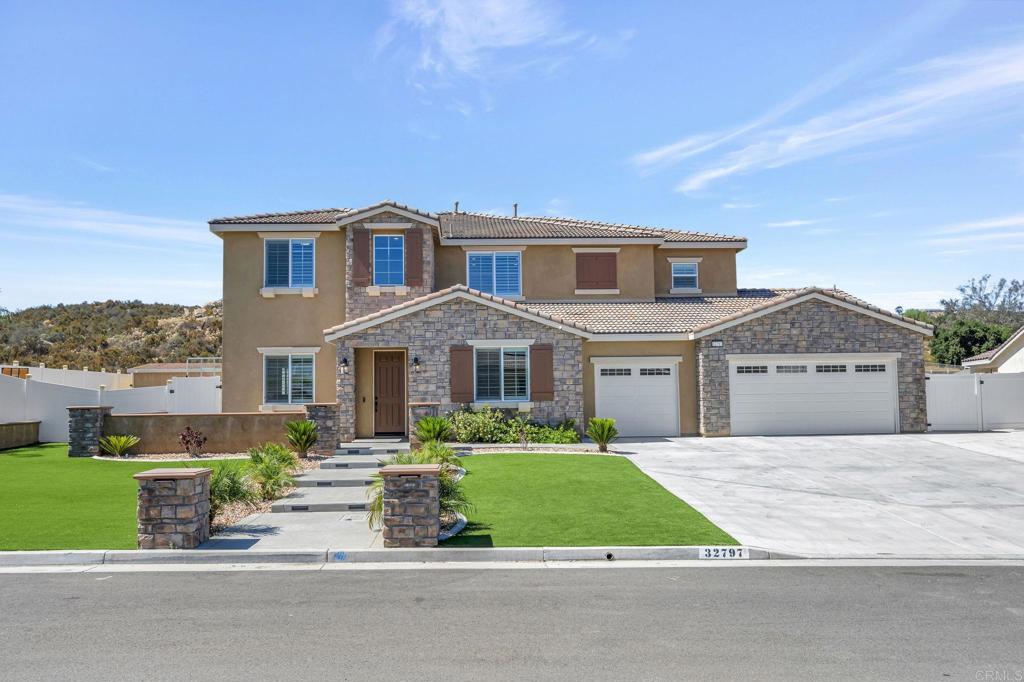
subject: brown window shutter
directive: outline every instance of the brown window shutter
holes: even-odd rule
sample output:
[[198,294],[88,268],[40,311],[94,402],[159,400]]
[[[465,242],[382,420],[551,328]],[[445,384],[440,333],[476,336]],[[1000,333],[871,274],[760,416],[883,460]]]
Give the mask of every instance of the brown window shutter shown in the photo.
[[617,289],[617,255],[613,253],[576,253],[576,266],[577,280],[576,289]]
[[360,227],[352,227],[352,261],[353,265],[352,282],[353,286],[369,286],[371,282],[370,257],[370,233],[368,229]]
[[407,230],[405,242],[405,266],[406,270],[405,283],[409,287],[422,286],[423,282],[423,235],[421,229],[417,228]]
[[474,398],[473,351],[472,346],[450,346],[450,395],[452,403],[461,403],[472,402]]
[[531,401],[554,401],[553,352],[553,346],[549,344],[535,344],[530,347],[530,385]]

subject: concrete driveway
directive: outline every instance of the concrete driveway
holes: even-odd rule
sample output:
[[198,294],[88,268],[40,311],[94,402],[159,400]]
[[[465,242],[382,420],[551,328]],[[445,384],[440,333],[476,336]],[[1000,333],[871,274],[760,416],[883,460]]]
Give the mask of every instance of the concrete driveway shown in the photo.
[[802,555],[823,556],[1024,556],[1024,432],[856,436],[685,438],[616,442],[614,450],[627,454],[639,467],[673,493],[686,500],[743,544]]

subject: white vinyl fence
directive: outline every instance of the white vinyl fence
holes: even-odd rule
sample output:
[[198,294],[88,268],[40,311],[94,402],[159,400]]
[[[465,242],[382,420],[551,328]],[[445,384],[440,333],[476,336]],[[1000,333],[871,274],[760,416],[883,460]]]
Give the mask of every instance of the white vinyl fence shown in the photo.
[[115,390],[91,389],[21,379],[0,375],[0,423],[20,421],[40,421],[40,440],[46,442],[62,442],[68,439],[68,406],[110,405],[115,414],[177,413],[209,414],[221,412],[221,377],[176,377],[165,387],[128,388]]
[[926,375],[928,430],[937,431],[983,431],[999,429],[1024,428],[1024,373],[996,373],[988,374]]
[[64,368],[51,368],[44,365],[32,366],[12,364],[10,365],[0,365],[0,367],[15,370],[27,371],[32,380],[48,383],[87,389],[98,389],[101,385],[111,389],[118,389],[131,388],[133,381],[132,375],[118,371],[114,372],[85,370],[75,370]]

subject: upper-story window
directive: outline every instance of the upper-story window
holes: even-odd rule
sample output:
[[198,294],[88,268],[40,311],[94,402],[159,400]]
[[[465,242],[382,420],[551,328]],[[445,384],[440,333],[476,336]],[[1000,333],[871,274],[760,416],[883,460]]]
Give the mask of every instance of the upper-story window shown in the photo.
[[403,286],[405,282],[405,238],[401,235],[373,235],[373,284],[377,286]]
[[293,238],[291,239],[268,239],[264,240],[265,254],[264,286],[278,288],[306,288],[314,286],[315,272],[315,239]]
[[467,283],[470,288],[498,296],[511,297],[521,295],[521,252],[467,252]]
[[698,263],[694,262],[683,263],[681,262],[671,263],[672,271],[672,289],[694,290],[699,289],[698,282]]

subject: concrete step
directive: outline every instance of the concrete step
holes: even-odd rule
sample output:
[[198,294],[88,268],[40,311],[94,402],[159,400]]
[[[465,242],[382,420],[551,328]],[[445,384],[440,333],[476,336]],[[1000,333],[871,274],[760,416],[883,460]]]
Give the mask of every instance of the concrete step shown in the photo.
[[389,455],[407,452],[410,450],[408,443],[398,443],[364,444],[353,443],[351,444],[345,444],[335,450],[335,455],[341,456],[348,455],[367,455],[371,454],[380,455]]
[[273,503],[271,511],[275,513],[288,512],[327,512],[350,511],[364,511],[369,509],[369,502],[366,487],[330,487],[326,488],[308,487],[299,488],[287,497]]
[[384,455],[362,454],[351,454],[331,457],[320,463],[320,470],[334,469],[377,468],[383,466],[383,461],[387,457]]
[[321,487],[362,487],[370,485],[373,481],[374,468],[329,468],[310,471],[296,477],[296,485],[301,488],[306,487],[312,488]]

